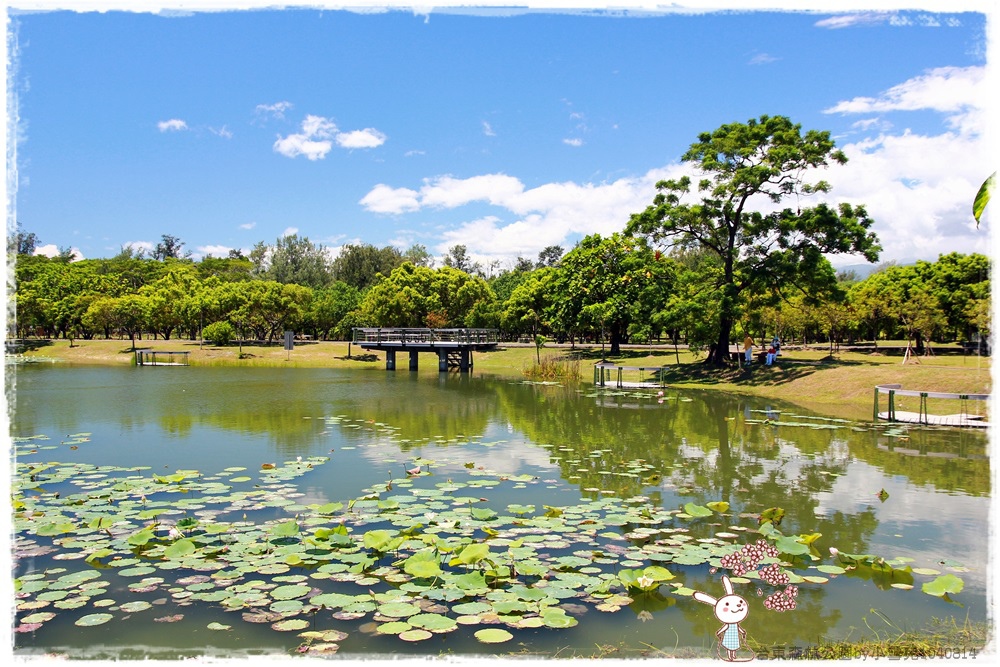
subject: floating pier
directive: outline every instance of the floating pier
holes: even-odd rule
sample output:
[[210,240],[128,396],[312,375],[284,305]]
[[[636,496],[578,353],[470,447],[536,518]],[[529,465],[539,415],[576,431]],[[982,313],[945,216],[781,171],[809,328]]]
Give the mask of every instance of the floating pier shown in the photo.
[[[655,366],[651,367],[637,366],[619,366],[615,364],[606,362],[597,362],[594,368],[594,384],[602,387],[611,384],[617,388],[660,388],[665,387],[664,379],[666,366]],[[647,380],[642,377],[648,373],[655,373],[655,379]],[[637,376],[641,379],[635,380],[626,379],[625,372],[629,372],[632,378]]]
[[472,351],[494,350],[499,342],[499,331],[494,329],[370,328],[353,328],[353,343],[366,350],[376,350],[384,352],[386,357],[386,370],[396,370],[396,352],[409,352],[409,371],[417,371],[419,352],[429,352],[437,354],[439,372],[446,372],[451,368],[458,368],[460,372],[469,372],[473,366]]
[[[903,390],[899,384],[876,385],[874,396],[873,421],[883,420],[883,421],[932,425],[980,428],[987,428],[991,425],[986,419],[986,415],[978,412],[970,413],[968,408],[971,401],[990,401],[991,394],[962,394],[935,392],[924,392],[913,390]],[[959,401],[959,412],[950,414],[932,414],[928,412],[927,401],[929,399],[946,399]],[[898,396],[920,397],[918,412],[896,410],[896,400]],[[880,394],[888,394],[888,410],[880,411]]]
[[136,366],[189,366],[189,362],[188,358],[189,352],[185,351],[157,351],[150,349],[137,349],[135,352]]

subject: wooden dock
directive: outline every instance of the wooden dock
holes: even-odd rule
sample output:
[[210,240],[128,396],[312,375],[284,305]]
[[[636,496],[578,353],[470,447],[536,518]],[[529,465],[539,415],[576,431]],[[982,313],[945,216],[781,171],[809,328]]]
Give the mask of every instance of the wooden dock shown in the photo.
[[353,328],[353,343],[366,350],[376,350],[384,352],[386,357],[386,370],[396,370],[396,352],[409,352],[409,370],[417,371],[419,352],[437,353],[439,372],[446,372],[451,368],[458,368],[460,372],[469,372],[473,365],[472,351],[494,350],[499,343],[499,330],[491,329],[371,328]]
[[[887,384],[875,386],[873,417],[873,421],[883,421],[929,425],[980,428],[988,428],[990,425],[984,414],[970,413],[968,409],[970,401],[990,401],[991,394],[961,394],[937,392],[924,392],[913,390],[903,390],[899,384]],[[946,415],[930,414],[927,405],[928,398],[937,399],[955,400],[959,402],[959,412]],[[897,396],[919,397],[920,401],[918,412],[897,410],[895,400]],[[886,394],[888,398],[887,411],[880,410],[880,394]]]
[[[665,366],[642,367],[638,366],[619,366],[615,364],[606,362],[598,362],[594,368],[594,385],[605,386],[612,384],[617,388],[661,388],[665,386],[663,379]],[[626,379],[625,372],[629,372],[633,378],[638,376],[639,380]],[[649,372],[655,376],[650,380],[642,377]]]
[[158,351],[146,348],[135,350],[135,358],[137,366],[189,366],[188,356],[190,352],[184,351]]

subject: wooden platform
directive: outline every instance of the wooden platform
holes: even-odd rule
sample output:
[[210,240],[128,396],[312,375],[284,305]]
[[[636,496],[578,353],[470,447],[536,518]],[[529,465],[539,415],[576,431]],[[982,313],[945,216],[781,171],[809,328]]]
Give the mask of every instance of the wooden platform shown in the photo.
[[137,366],[189,366],[189,352],[185,351],[158,351],[146,348],[135,350],[135,358]]
[[[991,394],[960,394],[911,390],[903,390],[899,384],[885,384],[875,386],[873,414],[873,421],[882,420],[892,422],[945,426],[981,428],[988,428],[989,424],[985,416],[978,415],[978,410],[969,411],[970,400],[985,403],[991,400]],[[928,410],[928,399],[943,399],[957,401],[960,412],[944,415],[930,414]],[[895,401],[897,396],[918,397],[920,405],[918,412],[896,410]],[[882,393],[888,395],[888,410],[881,411],[879,398]]]
[[499,341],[499,331],[494,329],[441,329],[419,328],[353,328],[353,343],[366,350],[377,350],[386,353],[386,370],[396,370],[396,353],[404,351],[409,353],[409,370],[414,371],[418,370],[418,356],[420,352],[430,352],[438,355],[439,371],[445,372],[450,368],[457,368],[462,372],[468,372],[472,366],[472,351],[485,351],[495,349]]
[[891,420],[888,412],[879,412],[878,416],[880,420],[917,424],[964,427],[987,428],[991,425],[984,416],[956,414],[946,415],[924,414],[913,412],[895,410]]

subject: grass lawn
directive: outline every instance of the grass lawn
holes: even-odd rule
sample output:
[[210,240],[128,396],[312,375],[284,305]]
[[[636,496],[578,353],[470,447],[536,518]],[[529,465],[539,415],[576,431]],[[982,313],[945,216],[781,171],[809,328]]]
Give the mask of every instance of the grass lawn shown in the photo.
[[[874,387],[878,384],[897,383],[904,389],[954,393],[991,393],[991,358],[974,355],[942,354],[910,358],[904,365],[902,355],[844,351],[831,356],[827,348],[785,349],[772,367],[756,363],[748,368],[735,366],[719,369],[703,365],[704,354],[694,354],[683,348],[636,346],[606,360],[625,366],[665,366],[668,387],[721,390],[784,400],[834,416],[859,419],[871,415]],[[341,368],[384,372],[384,355],[360,349],[345,342],[297,342],[293,350],[286,352],[280,342],[271,346],[243,345],[241,359],[238,345],[219,347],[186,340],[138,340],[135,346],[160,351],[188,351],[191,366],[223,365],[227,366]],[[520,378],[536,363],[536,355],[551,361],[564,362],[577,368],[582,383],[592,382],[593,364],[602,359],[601,347],[546,344],[538,353],[533,346],[506,345],[493,352],[473,353],[474,373]],[[135,360],[130,340],[75,340],[72,348],[67,340],[41,341],[24,351],[24,357],[75,364],[130,365]],[[420,374],[437,374],[437,358],[430,353],[420,354]],[[397,368],[406,370],[407,356],[397,356]]]

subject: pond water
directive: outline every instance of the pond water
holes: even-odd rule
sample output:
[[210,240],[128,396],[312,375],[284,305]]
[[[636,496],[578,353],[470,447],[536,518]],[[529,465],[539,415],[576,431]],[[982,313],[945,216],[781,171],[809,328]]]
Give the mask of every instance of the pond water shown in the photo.
[[782,549],[775,560],[797,590],[794,610],[768,610],[763,600],[786,590],[787,584],[766,582],[753,570],[732,582],[751,610],[742,627],[763,646],[797,648],[929,628],[938,619],[988,621],[990,469],[985,433],[828,419],[790,406],[715,392],[598,389],[456,374],[295,369],[65,367],[35,364],[16,367],[11,421],[17,602],[14,655],[56,654],[86,658],[160,658],[334,653],[340,656],[520,654],[546,656],[591,655],[599,644],[621,647],[631,656],[713,656],[719,624],[711,607],[693,600],[695,590],[722,597],[723,557],[759,540]]

